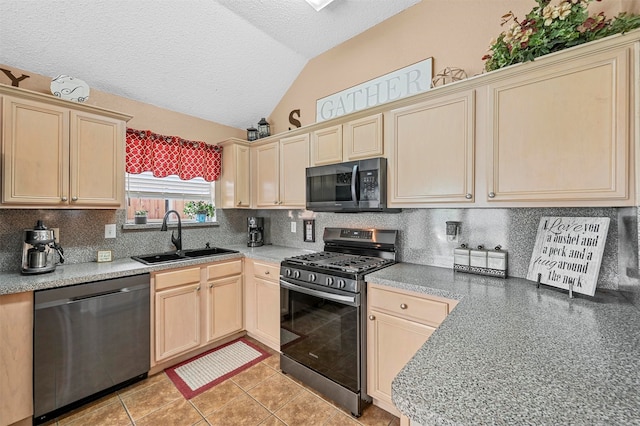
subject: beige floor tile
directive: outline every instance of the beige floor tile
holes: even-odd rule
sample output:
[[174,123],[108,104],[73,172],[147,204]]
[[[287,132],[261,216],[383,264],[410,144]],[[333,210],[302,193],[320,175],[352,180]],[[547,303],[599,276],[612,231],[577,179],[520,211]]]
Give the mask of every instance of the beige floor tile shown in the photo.
[[364,409],[361,416],[358,420],[360,423],[366,426],[388,426],[391,422],[395,416],[388,412],[378,407],[371,404]]
[[329,421],[324,424],[326,426],[360,426],[360,423],[350,416],[341,412],[337,412]]
[[275,411],[300,393],[304,391],[302,387],[290,380],[280,373],[276,373],[246,392],[273,413]]
[[262,361],[262,363],[263,363],[277,371],[280,371],[280,358],[279,354],[273,354],[267,358]]
[[84,405],[83,406],[68,413],[58,418],[57,421],[59,425],[66,425],[76,420],[77,418],[85,416],[89,411],[95,410],[108,405],[116,403],[120,403],[120,401],[116,394],[111,394],[97,400]]
[[72,426],[74,425],[83,426],[87,425],[98,426],[129,426],[133,424],[123,405],[116,396],[117,401],[110,404],[100,406],[99,408],[85,410],[76,414],[83,414],[78,416],[74,415],[72,419],[63,424]]
[[204,420],[203,416],[197,411],[189,401],[182,399],[178,399],[147,415],[136,421],[136,426],[176,425],[190,426]]
[[338,410],[320,398],[308,391],[303,391],[299,396],[290,401],[281,408],[275,412],[276,416],[289,426],[305,425],[306,426],[319,425],[323,424],[336,414]]
[[227,380],[191,399],[191,403],[205,416],[219,409],[233,399],[245,393],[243,390],[231,380]]
[[249,396],[244,394],[234,399],[217,411],[207,416],[206,419],[211,426],[227,426],[231,425],[238,426],[242,425],[251,426],[255,426],[259,424],[270,416],[269,411]]
[[127,396],[133,393],[141,390],[154,384],[170,380],[164,372],[160,372],[143,380],[133,384],[125,388],[118,391],[119,396]]
[[260,426],[287,426],[283,422],[273,415],[269,417],[261,423],[260,422]]
[[269,377],[277,373],[275,370],[262,363],[259,363],[232,377],[231,380],[239,386],[245,391],[255,386]]
[[125,396],[120,396],[123,402],[134,421],[139,419],[154,411],[175,400],[184,398],[171,381],[167,380],[158,382]]

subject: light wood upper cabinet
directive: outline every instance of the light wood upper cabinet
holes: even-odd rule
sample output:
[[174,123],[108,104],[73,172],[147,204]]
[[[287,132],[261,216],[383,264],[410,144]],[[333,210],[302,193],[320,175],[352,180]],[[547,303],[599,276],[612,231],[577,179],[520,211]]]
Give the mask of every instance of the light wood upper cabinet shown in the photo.
[[39,208],[121,208],[124,202],[125,122],[131,117],[97,108],[75,104],[32,92],[4,87],[1,92],[12,92],[2,96],[2,207]]
[[338,125],[314,131],[311,135],[311,165],[315,166],[342,162],[343,156],[343,134],[342,125]]
[[376,157],[382,156],[384,152],[383,141],[383,118],[382,114],[378,114],[347,122],[343,127],[343,131],[344,161],[349,161]]
[[222,173],[216,185],[217,190],[216,194],[218,198],[215,205],[220,208],[251,208],[250,175],[250,150],[248,142],[240,140],[228,140],[220,143],[223,149],[222,164]]
[[276,141],[271,143],[251,148],[252,151],[251,156],[253,176],[253,185],[255,201],[254,205],[258,208],[265,208],[277,206],[279,202],[279,142]]
[[623,205],[629,202],[630,159],[629,125],[631,88],[630,83],[629,48],[605,51],[548,67],[533,73],[520,73],[488,85],[487,194],[482,194],[491,204],[503,201],[584,201],[586,205],[595,200],[604,201],[609,205]]
[[474,202],[474,104],[475,94],[473,90],[468,90],[391,111],[385,114],[385,151],[389,161],[389,206],[426,207],[429,203],[442,202]]
[[304,208],[306,201],[306,167],[309,167],[309,134],[304,134],[253,147],[251,157],[253,174],[254,204],[256,208],[270,208],[285,207]]
[[279,204],[283,206],[304,208],[306,204],[306,168],[309,167],[309,135],[305,134],[288,138],[284,138],[280,140],[280,180],[279,184],[280,188]]

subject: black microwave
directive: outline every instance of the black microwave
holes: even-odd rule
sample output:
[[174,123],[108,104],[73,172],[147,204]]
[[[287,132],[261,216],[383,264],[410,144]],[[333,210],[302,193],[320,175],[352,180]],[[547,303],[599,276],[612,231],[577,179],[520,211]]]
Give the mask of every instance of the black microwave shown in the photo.
[[399,211],[398,209],[388,209],[386,196],[387,186],[387,158],[374,158],[370,159],[306,168],[306,209],[311,211],[332,212],[384,212]]

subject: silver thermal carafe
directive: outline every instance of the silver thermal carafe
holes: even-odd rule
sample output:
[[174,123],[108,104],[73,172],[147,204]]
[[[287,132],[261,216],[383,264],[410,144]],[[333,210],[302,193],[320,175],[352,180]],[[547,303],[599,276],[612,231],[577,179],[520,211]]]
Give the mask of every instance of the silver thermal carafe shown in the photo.
[[247,221],[248,225],[248,241],[247,243],[248,247],[256,247],[264,245],[265,238],[264,231],[264,218],[260,217],[248,217]]
[[38,220],[35,227],[31,229],[24,230],[23,244],[22,263],[21,272],[24,274],[36,274],[54,271],[57,265],[64,262],[63,250],[61,246],[55,242],[55,236],[54,231],[46,228],[41,220]]

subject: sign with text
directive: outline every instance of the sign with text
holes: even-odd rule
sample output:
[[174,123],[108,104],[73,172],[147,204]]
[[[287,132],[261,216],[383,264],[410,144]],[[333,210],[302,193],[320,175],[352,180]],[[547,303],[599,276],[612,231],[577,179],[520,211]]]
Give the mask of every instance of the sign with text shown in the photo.
[[610,220],[609,218],[578,217],[541,217],[536,240],[527,275],[527,279],[537,281],[540,273],[540,283],[568,290],[571,283],[573,285],[572,291],[594,296]]
[[320,122],[389,102],[430,90],[432,78],[433,59],[429,58],[420,62],[408,66],[385,75],[368,81],[342,91],[317,100],[316,113],[316,122]]

